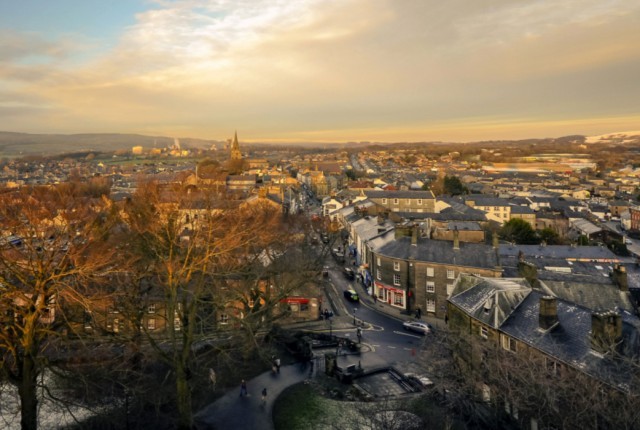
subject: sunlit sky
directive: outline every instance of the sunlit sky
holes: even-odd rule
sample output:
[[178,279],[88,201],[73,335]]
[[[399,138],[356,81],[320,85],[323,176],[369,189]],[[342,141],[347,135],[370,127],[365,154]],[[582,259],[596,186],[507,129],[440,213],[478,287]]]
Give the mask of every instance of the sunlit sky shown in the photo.
[[105,0],[0,0],[0,130],[37,133],[134,133],[224,140],[237,130],[241,140],[290,142],[369,141],[464,141],[601,134],[640,129],[640,1],[626,0]]

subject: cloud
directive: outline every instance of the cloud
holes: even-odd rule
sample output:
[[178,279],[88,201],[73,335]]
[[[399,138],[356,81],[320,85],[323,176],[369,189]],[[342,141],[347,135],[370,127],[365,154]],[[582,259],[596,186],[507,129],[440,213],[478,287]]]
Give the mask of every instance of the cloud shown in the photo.
[[[479,133],[499,132],[498,122],[511,132],[544,131],[543,124],[559,131],[563,124],[573,131],[570,118],[631,117],[638,111],[631,101],[640,96],[640,87],[635,83],[640,72],[640,31],[637,25],[640,6],[628,1],[567,0],[560,3],[553,1],[494,1],[484,2],[425,0],[388,1],[346,0],[291,0],[155,1],[152,8],[136,15],[136,23],[126,28],[111,50],[94,59],[91,45],[63,44],[35,35],[14,35],[0,42],[0,56],[7,59],[0,67],[0,90],[3,83],[27,94],[38,94],[66,127],[97,127],[105,131],[178,130],[205,137],[221,138],[220,133],[236,128],[250,130],[246,137],[318,136],[359,140],[358,132],[375,141],[375,129],[381,137],[426,136],[447,133],[461,135],[460,126]],[[38,63],[25,60],[36,57],[47,59]],[[496,123],[484,123],[488,114]],[[74,55],[83,54],[82,64]]]

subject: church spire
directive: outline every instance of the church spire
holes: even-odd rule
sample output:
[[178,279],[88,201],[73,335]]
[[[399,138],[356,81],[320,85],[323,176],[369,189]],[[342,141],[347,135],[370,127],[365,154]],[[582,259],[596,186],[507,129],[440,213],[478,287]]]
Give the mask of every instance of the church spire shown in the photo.
[[242,153],[241,153],[238,141],[237,134],[237,129],[234,133],[234,137],[231,145],[230,152],[230,156],[232,160],[238,160],[242,159]]

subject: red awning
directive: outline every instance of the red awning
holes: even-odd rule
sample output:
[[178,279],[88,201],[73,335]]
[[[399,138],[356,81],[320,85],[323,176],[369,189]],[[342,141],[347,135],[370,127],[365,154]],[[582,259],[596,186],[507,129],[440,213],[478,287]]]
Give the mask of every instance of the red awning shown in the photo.
[[308,298],[298,297],[288,297],[280,300],[280,302],[284,303],[293,304],[306,304],[310,303]]

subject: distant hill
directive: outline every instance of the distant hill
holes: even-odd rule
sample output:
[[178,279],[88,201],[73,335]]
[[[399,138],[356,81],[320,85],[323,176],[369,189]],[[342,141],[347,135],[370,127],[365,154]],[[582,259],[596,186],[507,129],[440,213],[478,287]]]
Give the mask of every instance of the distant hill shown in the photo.
[[[141,146],[145,148],[151,148],[155,147],[163,148],[174,144],[174,138],[162,136],[149,136],[134,134],[71,134],[67,135],[59,134],[37,134],[6,132],[0,132],[0,157],[12,157],[30,155],[52,155],[65,153],[91,151],[106,152],[121,150],[129,150],[134,146]],[[209,148],[214,144],[219,145],[223,143],[210,140],[187,138],[179,138],[180,146],[187,148]]]
[[631,131],[627,132],[621,132],[602,135],[596,136],[591,136],[586,138],[585,143],[592,144],[596,143],[603,144],[640,144],[640,131]]

